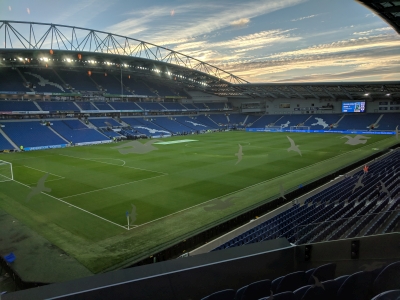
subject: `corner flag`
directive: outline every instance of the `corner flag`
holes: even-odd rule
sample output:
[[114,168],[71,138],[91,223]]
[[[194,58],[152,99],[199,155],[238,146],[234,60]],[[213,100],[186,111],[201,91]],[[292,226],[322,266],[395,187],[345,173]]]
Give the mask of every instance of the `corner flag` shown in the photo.
[[128,231],[129,229],[129,211],[126,211],[126,215],[128,224]]

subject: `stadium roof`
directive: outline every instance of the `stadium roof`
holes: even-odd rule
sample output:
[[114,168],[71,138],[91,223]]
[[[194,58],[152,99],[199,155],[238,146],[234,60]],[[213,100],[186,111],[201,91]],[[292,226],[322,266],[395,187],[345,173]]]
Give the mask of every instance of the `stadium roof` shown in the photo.
[[240,84],[235,86],[238,92],[251,97],[256,98],[260,97],[265,98],[286,98],[328,100],[335,100],[344,99],[355,100],[364,99],[368,100],[381,99],[396,99],[400,98],[400,82],[375,82],[353,83],[298,83],[276,84],[250,84],[246,85]]
[[400,34],[400,1],[394,1],[374,0],[356,0],[375,12],[378,15],[382,18],[390,25]]
[[[15,65],[28,63],[30,64],[42,62],[42,66],[53,64],[70,63],[69,67],[89,66],[93,68],[120,68],[130,72],[134,68],[136,72],[141,72],[141,76],[146,75],[174,83],[178,82],[183,83],[185,87],[199,89],[208,92],[240,83],[248,82],[228,72],[197,59],[164,47],[128,37],[101,31],[77,27],[45,23],[10,21],[0,20],[0,63],[6,64],[15,60]],[[19,61],[18,56],[24,60]]]
[[[400,99],[400,81],[395,82],[345,83],[318,83],[252,84],[228,72],[194,58],[172,50],[146,42],[120,35],[78,27],[43,23],[6,21],[0,21],[0,66],[21,66],[60,67],[77,69],[81,68],[109,72],[121,72],[156,80],[168,85],[197,90],[223,97],[258,98],[292,98],[329,100],[348,99]],[[391,13],[396,14],[394,7],[399,8],[395,4],[400,2],[385,2],[374,0],[364,0],[375,4],[380,3],[390,3]]]

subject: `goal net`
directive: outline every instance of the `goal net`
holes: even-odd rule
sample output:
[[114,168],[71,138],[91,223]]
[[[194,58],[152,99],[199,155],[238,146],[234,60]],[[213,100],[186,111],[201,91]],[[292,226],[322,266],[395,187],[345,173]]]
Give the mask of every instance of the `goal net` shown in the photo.
[[282,132],[283,130],[284,129],[280,126],[267,126],[265,127],[266,131],[275,132]]
[[290,128],[290,132],[305,132],[310,133],[310,126],[291,126]]
[[10,181],[13,180],[13,175],[12,164],[8,162],[0,160],[0,182]]

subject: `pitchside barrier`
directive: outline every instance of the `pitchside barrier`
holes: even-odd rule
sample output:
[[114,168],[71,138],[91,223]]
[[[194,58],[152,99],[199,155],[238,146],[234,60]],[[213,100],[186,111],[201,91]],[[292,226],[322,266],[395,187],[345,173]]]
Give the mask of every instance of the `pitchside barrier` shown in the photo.
[[[393,131],[371,131],[343,130],[314,130],[310,129],[308,130],[292,129],[284,128],[286,129],[281,129],[279,132],[290,132],[311,133],[330,133],[351,134],[369,134],[390,135],[394,135],[397,133]],[[271,128],[273,129],[266,127],[268,128],[246,128],[247,133],[248,132],[278,132],[275,128]]]

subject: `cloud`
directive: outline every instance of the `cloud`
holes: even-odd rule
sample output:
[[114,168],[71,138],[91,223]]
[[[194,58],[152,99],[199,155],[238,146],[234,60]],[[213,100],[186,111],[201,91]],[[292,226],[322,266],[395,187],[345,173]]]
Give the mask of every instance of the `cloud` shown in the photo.
[[85,27],[90,21],[94,19],[100,14],[108,10],[111,5],[113,5],[113,1],[99,0],[81,0],[74,4],[63,7],[60,13],[54,14],[54,19],[56,19],[56,23],[61,24],[67,23],[72,25],[77,26]]
[[368,35],[373,34],[379,32],[390,31],[394,31],[392,27],[385,27],[381,28],[373,29],[367,31],[355,32],[354,31],[353,35]]
[[230,24],[233,26],[240,27],[242,27],[248,24],[249,22],[250,24],[250,19],[248,18],[242,18],[231,22]]
[[235,63],[235,62],[224,64],[223,69],[249,81],[272,82],[323,81],[344,81],[349,80],[353,81],[372,80],[396,80],[400,74],[400,56],[397,51],[400,46],[400,40],[397,35],[380,35],[334,42],[330,44],[323,44],[294,51],[288,51],[274,54],[261,58]]
[[307,19],[313,18],[317,16],[318,16],[318,14],[316,15],[310,15],[308,16],[295,19],[290,20],[293,22],[301,21]]
[[[179,17],[171,18],[169,13],[172,8],[167,5],[155,6],[145,9],[133,11],[127,14],[131,17],[106,28],[107,31],[129,36],[136,32],[135,28],[140,27],[144,28],[136,38],[161,45],[176,45],[182,40],[188,40],[205,35],[230,26],[236,22],[242,23],[247,22],[239,20],[250,20],[255,17],[263,15],[285,8],[299,4],[308,0],[292,0],[270,1],[254,0],[241,4],[227,5],[227,3],[213,2],[209,2],[193,3],[189,2],[173,8],[176,14],[179,12]],[[158,25],[153,21],[158,20]]]
[[179,52],[206,62],[223,68],[226,65],[233,63],[243,63],[251,59],[254,59],[257,53],[254,51],[284,43],[296,42],[302,39],[298,36],[293,36],[292,31],[296,30],[294,29],[283,30],[279,29],[273,29],[275,30],[264,31],[235,37],[235,38],[213,42],[205,39],[200,40],[194,39],[186,43],[182,43],[174,47],[173,50]]

